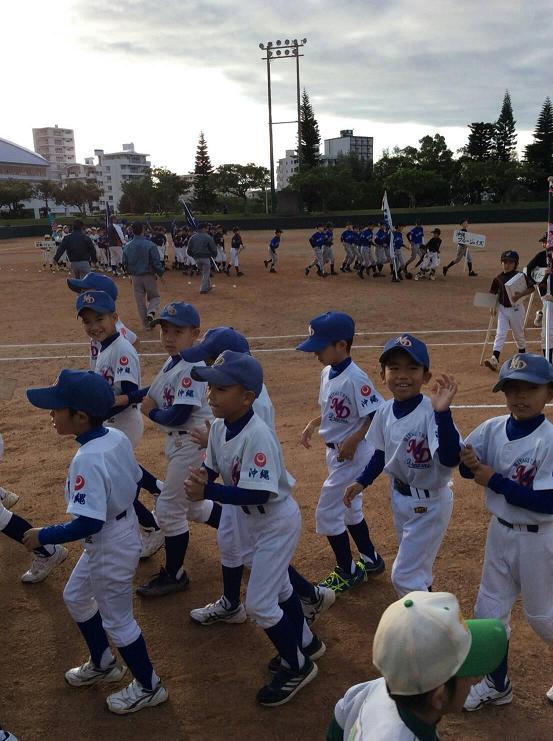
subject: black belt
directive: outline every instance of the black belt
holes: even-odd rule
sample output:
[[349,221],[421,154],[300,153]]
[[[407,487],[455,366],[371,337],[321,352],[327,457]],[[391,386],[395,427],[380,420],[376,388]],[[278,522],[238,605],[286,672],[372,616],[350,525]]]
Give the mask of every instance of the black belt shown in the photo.
[[169,431],[168,434],[169,436],[178,435],[187,435],[191,433],[187,430],[176,430],[174,431]]
[[499,517],[497,517],[498,522],[509,529],[518,529],[525,530],[528,532],[535,533],[539,532],[539,525],[515,525],[507,521],[506,521]]
[[327,448],[336,449],[336,444],[332,443],[326,443]]
[[115,519],[116,520],[118,521],[126,517],[127,513],[127,509],[116,516]]
[[[393,484],[395,490],[399,493],[404,496],[413,496],[411,491],[411,487],[407,484],[396,478],[394,478]],[[430,491],[426,489],[418,489],[417,487],[413,487],[419,492],[423,492],[425,498],[430,498]]]
[[[251,514],[250,508],[248,506],[242,505],[241,507],[244,512],[249,515]],[[257,505],[257,509],[260,514],[265,514],[265,510],[263,506],[261,505]]]

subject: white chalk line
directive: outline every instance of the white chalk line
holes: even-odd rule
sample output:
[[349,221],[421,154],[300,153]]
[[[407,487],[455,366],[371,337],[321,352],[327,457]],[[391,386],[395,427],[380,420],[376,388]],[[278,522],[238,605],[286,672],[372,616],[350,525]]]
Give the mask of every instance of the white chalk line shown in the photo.
[[[379,336],[383,335],[390,336],[403,333],[407,333],[415,335],[446,334],[473,333],[486,333],[488,329],[448,329],[446,330],[407,330],[394,331],[390,330],[367,332],[357,332],[355,336]],[[0,349],[34,348],[39,347],[78,347],[89,346],[89,342],[53,342],[51,343],[7,344],[0,344]],[[268,340],[279,339],[293,339],[306,337],[306,333],[302,334],[265,336],[257,336],[247,337],[248,341]],[[140,340],[140,345],[149,344],[159,344],[159,339],[153,340]],[[530,327],[526,327],[524,331],[538,331],[540,328]],[[355,347],[366,347],[368,346],[355,345]]]

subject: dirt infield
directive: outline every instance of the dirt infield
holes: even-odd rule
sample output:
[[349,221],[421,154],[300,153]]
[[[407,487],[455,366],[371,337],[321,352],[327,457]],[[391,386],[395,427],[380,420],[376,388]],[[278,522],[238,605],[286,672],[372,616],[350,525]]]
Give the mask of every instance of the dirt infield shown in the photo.
[[[105,686],[75,691],[63,683],[63,671],[87,658],[82,641],[62,602],[62,589],[81,548],[71,543],[69,558],[42,585],[23,585],[19,579],[30,558],[21,545],[0,537],[1,636],[0,720],[23,740],[159,739],[165,741],[322,739],[337,700],[350,685],[377,676],[371,662],[371,641],[382,610],[396,598],[388,576],[396,550],[386,482],[382,478],[365,496],[365,512],[374,542],[388,564],[385,574],[341,597],[315,628],[328,647],[316,680],[286,707],[271,710],[255,706],[255,693],[268,677],[265,666],[273,652],[264,634],[253,625],[199,627],[189,622],[188,611],[219,596],[221,587],[215,532],[194,524],[186,566],[191,582],[188,592],[151,603],[134,602],[156,668],[169,690],[170,701],[161,707],[130,717],[116,718],[105,709]],[[246,232],[241,264],[245,277],[216,276],[212,293],[199,296],[199,280],[168,272],[161,298],[192,301],[200,311],[203,329],[230,324],[250,337],[252,349],[264,366],[267,386],[276,409],[277,426],[288,468],[297,480],[295,495],[302,509],[303,531],[295,563],[313,581],[325,576],[333,565],[330,546],[314,532],[314,509],[325,472],[323,444],[318,440],[309,452],[297,444],[304,423],[316,414],[320,366],[314,358],[293,351],[312,316],[332,308],[353,314],[359,334],[352,355],[381,388],[376,363],[380,347],[390,334],[412,330],[429,343],[433,372],[451,371],[461,383],[454,417],[463,434],[502,410],[470,406],[501,404],[502,399],[491,393],[492,373],[478,364],[488,318],[486,311],[472,307],[473,292],[488,290],[492,277],[499,272],[499,253],[506,247],[519,250],[523,264],[538,251],[543,224],[478,225],[488,238],[488,250],[473,254],[477,278],[469,278],[458,264],[445,279],[400,284],[343,274],[330,278],[304,277],[303,268],[312,257],[303,230],[283,234],[277,275],[266,274],[263,264],[270,232]],[[16,511],[37,526],[64,520],[63,488],[66,468],[76,448],[73,440],[57,437],[45,413],[28,406],[23,395],[27,386],[51,383],[62,367],[87,367],[87,342],[74,314],[74,296],[65,285],[66,274],[41,272],[41,256],[29,239],[0,243],[0,283],[2,302],[2,331],[0,335],[0,378],[17,378],[14,400],[2,403],[1,431],[7,448],[0,469],[0,484],[22,496]],[[443,739],[551,739],[553,711],[543,695],[553,682],[553,652],[526,626],[518,603],[513,614],[510,662],[515,695],[512,705],[445,720],[439,730]],[[466,616],[470,616],[479,581],[487,522],[481,489],[454,475],[455,506],[451,524],[436,564],[434,589],[453,591],[460,599]],[[162,478],[164,472],[163,437],[148,421],[137,455],[141,463]],[[149,382],[163,361],[155,333],[140,330],[143,380]],[[135,332],[139,324],[128,281],[120,279],[119,314]],[[137,583],[156,571],[163,556],[158,554],[138,567]],[[443,227],[443,262],[453,255],[452,226]],[[537,350],[538,330],[530,329],[528,349]]]

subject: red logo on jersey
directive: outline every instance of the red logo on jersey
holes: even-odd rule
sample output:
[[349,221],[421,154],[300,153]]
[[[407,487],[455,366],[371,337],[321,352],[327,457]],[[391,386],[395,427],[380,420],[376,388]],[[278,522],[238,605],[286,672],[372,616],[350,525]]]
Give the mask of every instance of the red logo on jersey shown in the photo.
[[366,397],[370,395],[371,391],[371,388],[367,385],[363,385],[360,390],[361,394],[361,395]]
[[181,384],[184,388],[188,388],[192,385],[192,381],[190,377],[184,377],[181,382]]
[[335,414],[336,418],[341,419],[345,419],[350,416],[350,411],[349,407],[345,404],[343,400],[334,397],[331,401],[330,408]]
[[528,467],[521,465],[517,465],[514,473],[512,479],[514,480],[522,486],[531,487],[536,474],[537,470],[536,466],[532,465]]
[[259,452],[255,455],[254,460],[254,462],[257,467],[263,467],[266,463],[266,456],[263,452]]
[[415,464],[428,463],[431,459],[430,449],[427,446],[427,439],[417,440],[415,437],[408,440],[407,449],[407,453],[411,455]]
[[77,491],[81,490],[83,488],[85,484],[85,480],[83,476],[81,475],[77,475],[74,485],[74,490]]
[[124,356],[121,356],[119,360],[120,365],[123,366],[127,366],[129,362],[129,361],[128,357]]

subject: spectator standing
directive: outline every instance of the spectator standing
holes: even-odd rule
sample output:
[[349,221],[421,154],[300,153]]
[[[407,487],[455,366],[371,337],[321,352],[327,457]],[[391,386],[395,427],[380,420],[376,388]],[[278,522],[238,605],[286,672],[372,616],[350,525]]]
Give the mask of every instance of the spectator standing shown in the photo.
[[200,294],[208,293],[212,288],[210,279],[211,267],[211,262],[217,255],[217,246],[213,238],[206,230],[207,226],[205,222],[200,222],[198,229],[190,238],[188,245],[188,253],[196,262],[201,273],[201,277]]
[[160,259],[158,249],[154,243],[142,236],[143,232],[143,224],[135,221],[132,225],[133,238],[125,246],[123,252],[123,268],[131,277],[136,306],[144,328],[151,329],[151,323],[156,319],[156,312],[160,304],[160,296],[157,284],[157,278],[162,278],[164,271],[164,267]]
[[77,279],[83,278],[91,269],[91,264],[96,264],[96,252],[94,244],[89,236],[82,231],[84,225],[82,221],[78,219],[73,223],[73,231],[64,237],[57,249],[54,258],[54,262],[59,266],[59,261],[64,252],[67,253],[71,266],[73,277]]

